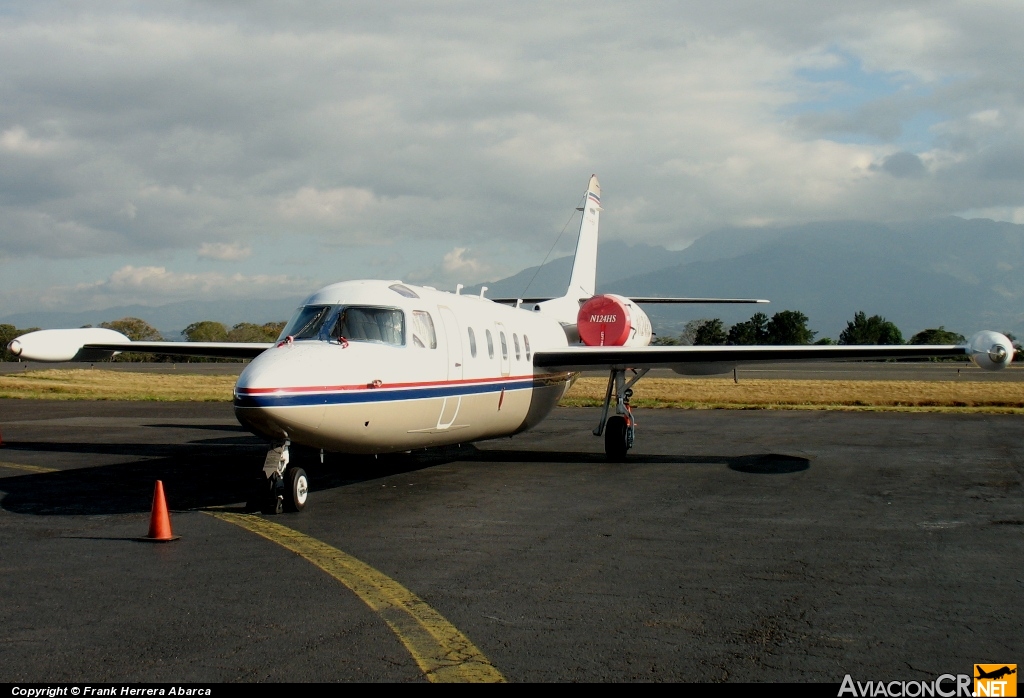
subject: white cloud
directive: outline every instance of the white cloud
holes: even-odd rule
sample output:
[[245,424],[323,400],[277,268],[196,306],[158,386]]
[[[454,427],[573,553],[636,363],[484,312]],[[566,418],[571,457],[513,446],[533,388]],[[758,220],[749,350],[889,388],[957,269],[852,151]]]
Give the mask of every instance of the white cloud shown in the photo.
[[[1015,211],[1024,206],[1016,155],[1024,149],[1024,47],[1014,34],[1024,17],[1021,3],[992,0],[978,6],[948,0],[868,1],[839,5],[808,0],[702,4],[594,1],[584,17],[568,6],[533,1],[514,6],[409,2],[321,4],[298,13],[273,3],[216,4],[185,2],[152,11],[103,0],[80,10],[44,0],[0,19],[0,156],[0,258],[70,260],[133,254],[130,267],[141,270],[181,249],[191,257],[238,262],[251,271],[271,240],[301,241],[333,252],[302,260],[309,275],[340,278],[365,272],[344,249],[441,241],[453,256],[420,272],[446,278],[538,263],[595,171],[604,184],[604,236],[674,246],[721,226],[757,222],[791,223],[842,218],[903,219],[972,210]],[[30,289],[37,281],[11,267],[0,282]],[[493,240],[510,241],[504,258],[481,256]]]
[[956,214],[966,219],[975,218],[986,218],[994,220],[1024,225],[1024,206],[1019,207],[993,207],[982,209],[976,209],[959,212]]
[[198,258],[222,261],[239,261],[250,257],[252,253],[252,248],[239,242],[234,243],[202,243],[197,254]]
[[418,268],[410,272],[407,276],[411,282],[430,284],[439,287],[453,287],[458,283],[469,285],[484,279],[493,271],[491,265],[471,256],[468,249],[464,247],[457,247],[445,253],[439,265]]
[[14,153],[24,155],[41,155],[53,152],[58,148],[57,142],[30,137],[25,128],[20,126],[16,126],[0,133],[0,150],[9,153]]
[[106,279],[66,286],[51,287],[42,294],[40,301],[44,307],[66,307],[73,300],[78,308],[100,308],[115,304],[123,304],[128,299],[141,305],[160,305],[181,300],[223,298],[238,299],[303,294],[309,291],[314,282],[309,279],[282,275],[264,275],[226,274],[215,272],[176,272],[161,266],[134,266],[128,265],[117,270]]
[[342,187],[325,190],[319,190],[313,187],[303,187],[294,194],[282,199],[278,205],[279,212],[286,218],[304,218],[318,220],[335,220],[361,213],[376,201],[372,191],[362,188]]
[[464,273],[476,277],[487,271],[487,266],[479,260],[470,258],[466,256],[467,248],[462,247],[458,247],[445,254],[442,263],[442,269],[449,274],[460,274]]

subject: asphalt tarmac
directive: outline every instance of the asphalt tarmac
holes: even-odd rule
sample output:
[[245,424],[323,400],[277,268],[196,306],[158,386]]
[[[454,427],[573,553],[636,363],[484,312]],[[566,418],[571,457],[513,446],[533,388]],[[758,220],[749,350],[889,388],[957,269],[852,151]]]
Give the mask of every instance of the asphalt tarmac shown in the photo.
[[[973,662],[1019,662],[1024,656],[1024,506],[1022,502],[1024,423],[1019,416],[775,411],[638,411],[638,441],[626,464],[608,464],[592,431],[598,410],[559,409],[537,429],[514,438],[380,459],[296,453],[314,488],[306,512],[266,518],[354,556],[412,591],[462,632],[509,681],[755,681],[928,680],[944,673],[971,673]],[[0,682],[425,681],[424,673],[382,618],[335,578],[273,542],[200,510],[240,511],[247,476],[262,463],[264,445],[238,428],[228,404],[0,401]],[[164,480],[178,542],[144,543],[154,480]]]

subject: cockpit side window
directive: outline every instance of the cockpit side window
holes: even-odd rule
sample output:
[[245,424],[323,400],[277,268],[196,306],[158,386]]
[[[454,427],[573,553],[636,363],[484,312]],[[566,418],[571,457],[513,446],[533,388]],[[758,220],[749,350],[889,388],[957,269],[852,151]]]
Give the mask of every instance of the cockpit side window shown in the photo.
[[436,335],[431,315],[427,311],[414,310],[412,313],[412,345],[419,348],[424,348],[437,349],[437,344]]
[[333,323],[329,338],[336,340],[342,337],[349,341],[363,341],[378,342],[402,347],[405,343],[404,313],[400,310],[393,308],[358,306],[346,306],[341,308]]
[[327,319],[332,307],[328,305],[301,306],[286,326],[279,337],[279,341],[291,336],[296,340],[318,338],[321,329]]

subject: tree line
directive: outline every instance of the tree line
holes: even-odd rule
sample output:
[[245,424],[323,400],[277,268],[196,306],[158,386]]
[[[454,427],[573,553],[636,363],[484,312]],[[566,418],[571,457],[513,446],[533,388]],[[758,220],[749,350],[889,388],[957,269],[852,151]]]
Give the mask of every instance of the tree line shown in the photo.
[[[839,345],[939,345],[962,344],[967,340],[962,334],[947,330],[944,326],[922,330],[905,342],[902,333],[896,325],[879,315],[868,316],[862,310],[856,313],[839,335],[838,342],[829,337],[814,340],[818,333],[809,329],[807,316],[799,311],[784,310],[769,317],[760,311],[747,320],[737,323],[726,329],[720,318],[703,318],[691,321],[685,325],[682,333],[674,337],[657,337],[653,343],[659,345]],[[1024,360],[1021,347],[1012,333],[1004,333],[1014,344],[1016,351],[1015,360]]]
[[[918,332],[905,342],[902,333],[895,324],[878,315],[868,316],[862,311],[857,313],[840,334],[838,342],[828,337],[815,340],[817,332],[810,330],[807,316],[799,311],[784,310],[769,317],[761,312],[726,329],[721,319],[702,318],[688,322],[678,336],[655,337],[655,345],[787,345],[872,344],[879,345],[910,344],[963,344],[967,339],[961,334],[947,330],[942,326]],[[242,322],[229,328],[221,322],[205,320],[188,325],[181,334],[188,342],[274,342],[286,325],[284,321],[261,324]],[[162,341],[163,337],[159,331],[140,318],[127,317],[119,320],[100,323],[100,327],[119,331],[133,341]],[[117,361],[152,361],[179,362],[238,361],[234,359],[211,359],[170,356],[155,358],[151,355],[127,352],[113,358]],[[17,337],[40,328],[19,329],[9,324],[0,324],[0,361],[16,361],[6,348],[8,343]],[[1004,333],[1013,341],[1016,351],[1015,360],[1024,360],[1022,348],[1012,333]]]
[[[275,341],[285,326],[285,321],[258,324],[245,322],[239,323],[229,328],[222,323],[207,320],[194,323],[185,328],[181,333],[186,341],[199,342],[247,342],[262,343]],[[164,338],[160,332],[144,320],[134,317],[126,317],[118,320],[100,323],[99,327],[115,330],[123,334],[133,341],[163,341]],[[191,357],[170,356],[156,357],[148,354],[125,352],[114,357],[114,361],[209,362],[214,361],[240,361],[235,359],[211,359]],[[18,360],[6,350],[9,342],[19,336],[40,329],[36,328],[19,329],[9,324],[0,324],[0,351],[3,361],[13,361]]]

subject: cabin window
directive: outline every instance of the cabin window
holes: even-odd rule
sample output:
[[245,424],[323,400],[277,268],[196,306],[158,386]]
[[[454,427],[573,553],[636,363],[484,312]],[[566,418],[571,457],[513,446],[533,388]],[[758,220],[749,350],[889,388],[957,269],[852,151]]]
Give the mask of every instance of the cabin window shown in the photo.
[[281,334],[278,341],[282,341],[290,335],[296,340],[317,338],[333,307],[329,305],[301,306],[296,312]]
[[329,338],[336,340],[343,337],[348,341],[368,341],[400,346],[405,345],[405,326],[404,315],[400,309],[362,306],[347,306],[341,308],[332,326]]
[[531,358],[531,353],[530,344],[527,336],[524,334],[523,340],[525,349],[525,357],[528,362]]
[[477,350],[475,334],[473,328],[469,326],[468,331],[469,345],[470,349],[471,357],[475,358],[477,355]]
[[513,343],[515,355],[517,361],[521,359],[520,345],[519,340],[517,334],[513,333]]
[[412,313],[412,342],[415,347],[424,348],[437,349],[437,344],[436,335],[431,315],[425,311],[414,310]]
[[500,346],[501,344],[502,359],[505,360],[509,359],[508,348],[506,338],[504,332],[499,332]]
[[494,347],[492,335],[490,330],[485,330],[485,333],[488,351],[488,355],[490,359],[494,359]]

